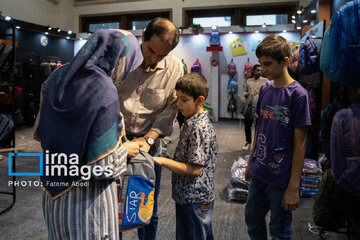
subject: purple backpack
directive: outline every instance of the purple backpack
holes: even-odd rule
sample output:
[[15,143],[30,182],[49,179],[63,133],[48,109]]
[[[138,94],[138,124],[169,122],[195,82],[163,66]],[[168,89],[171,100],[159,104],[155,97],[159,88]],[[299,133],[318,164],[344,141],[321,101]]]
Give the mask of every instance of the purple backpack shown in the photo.
[[340,188],[346,191],[356,193],[360,193],[360,135],[358,134],[360,131],[360,105],[352,105],[351,108],[344,109],[336,113],[336,114],[333,120],[331,131],[330,149],[331,157],[331,167],[334,180]]

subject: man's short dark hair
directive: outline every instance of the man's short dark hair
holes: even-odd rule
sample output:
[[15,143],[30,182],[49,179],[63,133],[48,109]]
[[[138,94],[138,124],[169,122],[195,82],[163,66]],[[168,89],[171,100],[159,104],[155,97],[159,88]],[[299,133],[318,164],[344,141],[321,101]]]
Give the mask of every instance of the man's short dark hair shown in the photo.
[[169,20],[164,18],[159,17],[154,19],[153,19],[147,26],[145,30],[144,37],[144,41],[150,41],[151,37],[154,35],[158,36],[162,41],[166,43],[173,49],[176,47],[179,41],[180,33],[178,29],[174,23]]
[[257,70],[255,69],[262,66],[260,64],[256,64],[254,65],[253,66],[253,71]]
[[259,44],[256,50],[256,56],[259,58],[263,56],[267,56],[272,57],[275,61],[276,59],[279,63],[286,57],[290,57],[290,53],[291,49],[289,44],[283,37],[276,35],[269,35]]
[[179,79],[177,83],[176,82],[175,90],[179,90],[184,93],[190,96],[195,100],[200,96],[204,96],[205,100],[207,98],[209,89],[208,83],[206,79],[202,74],[195,72],[184,75],[182,78]]

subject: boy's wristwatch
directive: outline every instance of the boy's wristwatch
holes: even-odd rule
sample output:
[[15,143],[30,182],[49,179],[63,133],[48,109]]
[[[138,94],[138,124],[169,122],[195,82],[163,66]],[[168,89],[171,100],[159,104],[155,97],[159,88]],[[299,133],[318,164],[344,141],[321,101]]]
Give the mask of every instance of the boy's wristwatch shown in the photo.
[[144,138],[149,145],[152,146],[153,145],[155,141],[152,137],[148,136],[144,136]]

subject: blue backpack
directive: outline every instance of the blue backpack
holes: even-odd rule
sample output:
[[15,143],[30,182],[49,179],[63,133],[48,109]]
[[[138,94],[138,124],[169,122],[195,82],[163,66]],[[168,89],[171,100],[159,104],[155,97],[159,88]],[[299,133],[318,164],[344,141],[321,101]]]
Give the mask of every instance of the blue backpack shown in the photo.
[[359,74],[358,70],[360,66],[360,2],[356,0],[343,5],[333,16],[331,20],[329,49],[330,55],[330,70],[333,80],[338,83],[345,85],[355,85],[360,86]]
[[306,39],[306,41],[300,46],[299,55],[298,65],[299,71],[303,74],[308,75],[319,71],[319,57],[317,48],[311,36]]
[[232,77],[229,81],[228,86],[228,93],[231,94],[237,94],[238,92],[238,85],[237,81],[233,78]]
[[330,71],[330,27],[328,27],[324,34],[320,54],[320,69],[329,80],[334,81],[334,79]]
[[119,211],[118,215],[119,219],[119,227],[120,231],[128,230],[129,229],[142,227],[150,223],[150,220],[153,213],[154,203],[155,179],[154,161],[149,154],[141,150],[137,156],[128,161],[127,170],[122,181],[122,188],[119,194],[118,202],[119,204]]

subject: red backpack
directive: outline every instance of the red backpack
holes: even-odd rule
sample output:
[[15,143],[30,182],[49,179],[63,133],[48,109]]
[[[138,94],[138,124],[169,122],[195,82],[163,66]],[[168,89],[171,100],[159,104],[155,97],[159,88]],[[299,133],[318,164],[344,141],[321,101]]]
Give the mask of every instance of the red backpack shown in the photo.
[[245,65],[244,71],[244,75],[245,79],[250,78],[252,77],[253,67],[253,66],[250,62],[249,58],[248,57],[247,63]]

